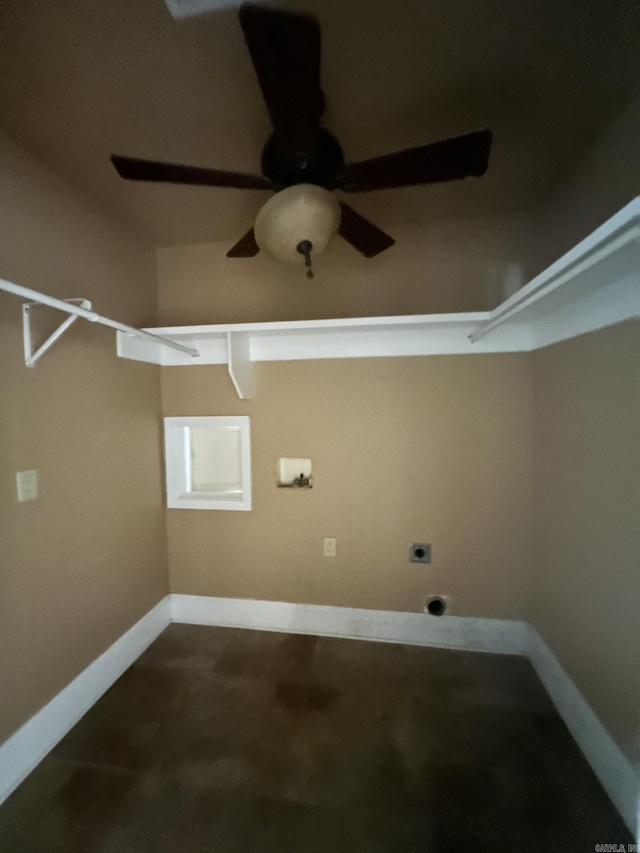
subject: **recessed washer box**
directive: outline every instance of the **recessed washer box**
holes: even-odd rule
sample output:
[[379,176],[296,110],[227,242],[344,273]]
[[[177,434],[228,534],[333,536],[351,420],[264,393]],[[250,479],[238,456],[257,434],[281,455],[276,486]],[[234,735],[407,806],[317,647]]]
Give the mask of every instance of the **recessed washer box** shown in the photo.
[[167,504],[168,508],[251,511],[250,420],[248,416],[212,416],[208,417],[169,417],[164,419]]
[[277,471],[277,486],[283,488],[312,488],[312,466],[311,459],[305,458],[299,458],[283,457],[278,460]]

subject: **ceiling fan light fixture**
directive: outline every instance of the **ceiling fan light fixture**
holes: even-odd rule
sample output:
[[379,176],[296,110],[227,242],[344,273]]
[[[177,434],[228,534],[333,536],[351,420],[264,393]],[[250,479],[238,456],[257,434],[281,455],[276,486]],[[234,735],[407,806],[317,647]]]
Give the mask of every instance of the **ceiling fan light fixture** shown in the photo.
[[[112,162],[119,175],[126,180],[271,191],[284,186],[261,210],[254,225],[226,253],[229,258],[254,258],[262,248],[274,258],[291,263],[305,263],[308,277],[312,277],[311,261],[325,249],[336,232],[365,258],[372,258],[392,247],[396,241],[343,201],[339,202],[325,187],[352,193],[447,182],[484,174],[488,166],[493,134],[486,129],[349,164],[345,160],[339,141],[320,123],[326,101],[321,85],[321,33],[318,21],[312,15],[267,7],[270,0],[260,0],[260,4],[242,1],[237,14],[273,129],[262,150],[260,175],[112,155]],[[176,17],[207,11],[232,0],[165,0]]]
[[[305,264],[310,254],[314,258],[322,253],[339,228],[341,215],[339,202],[333,193],[319,186],[311,184],[298,184],[280,191],[269,199],[259,212],[254,227],[255,239],[258,246],[274,258],[289,263]],[[299,250],[300,244],[311,244],[307,254]]]

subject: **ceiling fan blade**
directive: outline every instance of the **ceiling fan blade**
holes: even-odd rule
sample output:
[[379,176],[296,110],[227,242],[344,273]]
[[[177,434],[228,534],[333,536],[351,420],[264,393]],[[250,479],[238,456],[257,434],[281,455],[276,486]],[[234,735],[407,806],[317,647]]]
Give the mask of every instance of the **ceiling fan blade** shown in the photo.
[[256,256],[260,250],[256,242],[253,227],[225,254],[228,258],[247,258]]
[[482,176],[487,169],[492,139],[492,131],[485,130],[386,155],[346,166],[334,186],[349,192],[376,190],[462,179],[469,176]]
[[395,244],[395,240],[376,226],[367,220],[345,203],[340,202],[342,215],[339,230],[340,235],[365,257],[370,258],[375,256],[389,248]]
[[312,152],[317,135],[320,117],[323,111],[324,99],[320,84],[321,37],[319,23],[312,16],[267,8],[247,3],[240,7],[239,16],[242,29],[281,151],[305,156]]
[[268,190],[273,189],[271,182],[266,178],[262,176],[180,165],[113,155],[111,160],[118,173],[122,178],[135,181],[158,182],[232,188]]

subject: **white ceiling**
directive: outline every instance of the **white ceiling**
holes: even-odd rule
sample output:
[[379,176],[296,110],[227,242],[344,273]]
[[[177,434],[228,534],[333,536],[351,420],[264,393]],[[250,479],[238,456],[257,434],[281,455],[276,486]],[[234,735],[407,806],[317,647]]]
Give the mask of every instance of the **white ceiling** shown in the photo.
[[[360,159],[489,126],[495,132],[490,172],[481,180],[351,196],[352,205],[383,227],[392,223],[505,213],[526,208],[543,200],[640,85],[640,4],[615,0],[586,3],[539,0],[303,0],[278,4],[316,13],[323,30],[323,86],[328,104],[323,123],[339,138],[348,160]],[[113,153],[238,170],[259,170],[260,150],[269,132],[268,118],[233,8],[177,23],[160,0],[3,0],[0,28],[0,122],[11,136],[66,175],[96,199],[145,231],[159,245],[238,239],[252,223],[265,194],[236,190],[133,184],[120,180],[107,159]]]

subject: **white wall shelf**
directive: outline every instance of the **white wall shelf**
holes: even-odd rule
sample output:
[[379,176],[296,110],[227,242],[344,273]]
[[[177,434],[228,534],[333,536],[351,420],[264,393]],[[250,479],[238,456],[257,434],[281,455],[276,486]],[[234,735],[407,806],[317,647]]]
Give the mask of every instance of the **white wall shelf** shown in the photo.
[[486,324],[471,336],[474,342],[491,338],[499,327],[527,328],[531,334],[531,349],[537,349],[559,341],[640,316],[640,197],[637,197],[578,244],[495,309]]
[[640,316],[640,196],[629,204],[492,312],[445,314],[168,327],[145,330],[198,351],[196,357],[160,345],[154,341],[117,333],[118,356],[165,365],[227,364],[240,398],[250,398],[253,392],[252,363],[262,361],[430,355],[529,351]]

